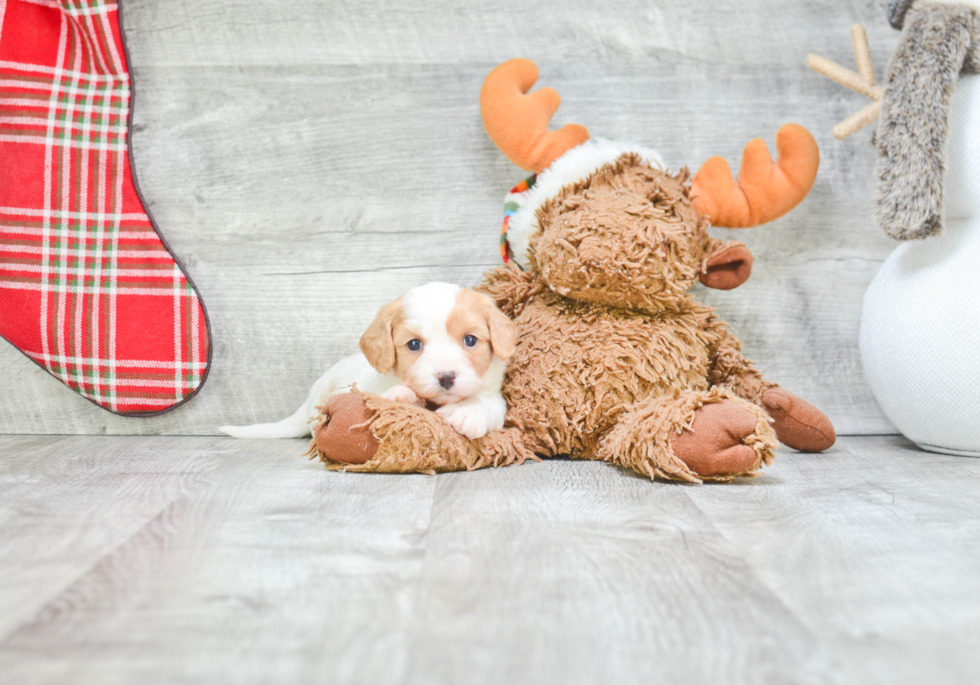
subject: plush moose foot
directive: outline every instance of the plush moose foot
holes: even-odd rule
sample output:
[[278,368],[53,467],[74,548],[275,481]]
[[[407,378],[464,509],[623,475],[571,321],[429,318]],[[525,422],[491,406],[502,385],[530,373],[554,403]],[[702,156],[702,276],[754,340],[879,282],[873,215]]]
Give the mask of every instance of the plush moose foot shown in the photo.
[[769,464],[778,443],[769,418],[762,408],[736,396],[727,388],[716,386],[708,390],[684,390],[665,396],[646,399],[628,408],[621,416],[617,424],[602,439],[596,458],[622,465],[652,478],[698,483],[705,481],[728,481],[740,476],[755,476],[763,464]]
[[378,450],[379,443],[372,433],[369,425],[376,412],[368,408],[363,397],[355,393],[344,393],[330,398],[320,409],[320,418],[313,432],[316,450],[311,445],[311,453],[329,461],[352,464],[362,464],[370,460]]
[[723,401],[704,405],[698,409],[692,427],[673,437],[671,445],[675,455],[683,461],[694,473],[704,477],[743,473],[758,468],[760,457],[753,448],[745,444],[744,440],[756,430],[757,418],[752,413],[730,400]]
[[836,442],[836,433],[830,420],[818,409],[806,401],[779,387],[774,387],[767,390],[762,396],[762,405],[773,420],[773,427],[781,443],[803,452],[819,452],[829,448]]

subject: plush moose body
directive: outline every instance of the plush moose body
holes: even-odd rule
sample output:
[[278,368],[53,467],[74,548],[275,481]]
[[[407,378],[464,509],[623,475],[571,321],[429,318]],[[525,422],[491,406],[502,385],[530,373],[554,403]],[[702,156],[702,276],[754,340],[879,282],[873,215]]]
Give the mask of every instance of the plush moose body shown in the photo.
[[507,429],[468,442],[423,409],[352,392],[326,401],[310,449],[332,468],[379,471],[437,471],[516,463],[531,457],[561,455],[610,461],[651,477],[696,482],[753,474],[771,459],[778,440],[803,451],[824,450],[836,440],[831,423],[819,410],[765,379],[741,356],[741,344],[711,309],[686,293],[695,282],[726,290],[742,284],[751,273],[752,256],[742,243],[724,243],[708,235],[708,225],[755,225],[790,210],[806,195],[815,176],[818,153],[810,135],[800,127],[786,126],[778,133],[779,162],[773,163],[761,140],[747,146],[738,185],[723,159],[709,160],[690,184],[686,170],[670,175],[653,150],[589,138],[584,128],[572,125],[551,133],[546,125],[558,105],[558,95],[546,88],[525,96],[537,77],[537,68],[523,59],[498,66],[485,81],[481,102],[487,131],[504,153],[521,166],[541,173],[509,195],[505,258],[517,261],[486,273],[482,287],[514,321],[519,334],[502,389],[508,406]]

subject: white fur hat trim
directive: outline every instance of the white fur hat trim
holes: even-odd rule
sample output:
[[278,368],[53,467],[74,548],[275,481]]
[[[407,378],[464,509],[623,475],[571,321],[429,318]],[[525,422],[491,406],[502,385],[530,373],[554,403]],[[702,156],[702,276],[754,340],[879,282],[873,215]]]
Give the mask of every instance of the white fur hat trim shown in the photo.
[[507,195],[506,202],[519,205],[510,217],[506,233],[513,259],[523,268],[528,267],[528,254],[530,238],[540,229],[537,216],[538,209],[549,199],[556,196],[563,188],[584,180],[605,165],[613,162],[625,153],[635,153],[647,164],[664,170],[664,163],[659,153],[652,149],[630,143],[622,143],[605,139],[592,139],[565,153],[537,176],[534,185],[523,193]]

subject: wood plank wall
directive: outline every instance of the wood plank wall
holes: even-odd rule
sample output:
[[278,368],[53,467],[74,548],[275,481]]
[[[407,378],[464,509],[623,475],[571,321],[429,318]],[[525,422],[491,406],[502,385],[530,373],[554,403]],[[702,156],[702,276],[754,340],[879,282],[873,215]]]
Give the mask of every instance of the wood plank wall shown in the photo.
[[757,258],[753,279],[737,291],[701,293],[745,340],[747,352],[770,377],[825,409],[843,434],[893,433],[862,378],[857,339],[862,293],[893,244],[871,226],[871,128],[841,143],[830,136],[830,127],[865,104],[862,98],[805,69],[805,54],[814,51],[851,66],[850,25],[858,20],[866,25],[879,80],[898,36],[884,20],[884,2],[735,0],[496,3],[430,1],[122,0],[136,89],[134,147],[140,183],[156,219],[203,294],[213,328],[215,352],[212,374],[198,398],[159,419],[129,419],[110,415],[72,393],[6,343],[0,343],[0,433],[211,434],[219,424],[274,420],[293,412],[323,369],[350,352],[377,308],[412,286],[436,279],[475,285],[483,270],[498,263],[497,241],[504,193],[524,175],[494,148],[479,123],[478,92],[483,76],[498,62],[521,55],[538,61],[542,83],[557,88],[565,101],[554,123],[584,122],[593,134],[657,146],[671,167],[696,166],[715,153],[737,165],[741,147],[756,135],[770,142],[779,124],[795,120],[811,129],[822,148],[822,167],[812,194],[794,213],[765,227],[732,233],[749,244]]

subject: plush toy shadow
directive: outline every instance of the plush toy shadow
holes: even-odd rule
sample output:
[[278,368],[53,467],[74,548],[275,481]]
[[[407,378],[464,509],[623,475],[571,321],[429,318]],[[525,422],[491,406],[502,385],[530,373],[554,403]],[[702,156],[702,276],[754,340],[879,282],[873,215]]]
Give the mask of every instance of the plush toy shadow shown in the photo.
[[708,225],[746,227],[769,221],[789,211],[806,196],[815,178],[819,155],[814,139],[801,126],[787,125],[777,133],[778,162],[774,163],[761,139],[747,144],[737,184],[725,160],[712,157],[689,183],[687,169],[671,175],[653,150],[589,138],[584,127],[572,125],[550,132],[547,125],[560,100],[550,88],[526,95],[537,78],[537,67],[527,60],[513,60],[496,67],[486,80],[480,97],[484,123],[492,139],[513,162],[539,174],[516,188],[509,196],[505,259],[517,261],[487,272],[482,287],[515,322],[519,337],[502,386],[508,409],[506,428],[472,442],[458,435],[435,414],[416,407],[354,392],[335,397],[323,405],[310,450],[330,467],[357,471],[432,472],[506,465],[556,455],[609,461],[650,477],[696,482],[752,475],[771,460],[778,441],[802,451],[822,451],[835,443],[834,429],[827,417],[810,404],[763,378],[741,354],[741,344],[724,323],[686,292],[696,281],[720,290],[737,287],[750,276],[753,258],[743,243],[724,243],[708,235]]

